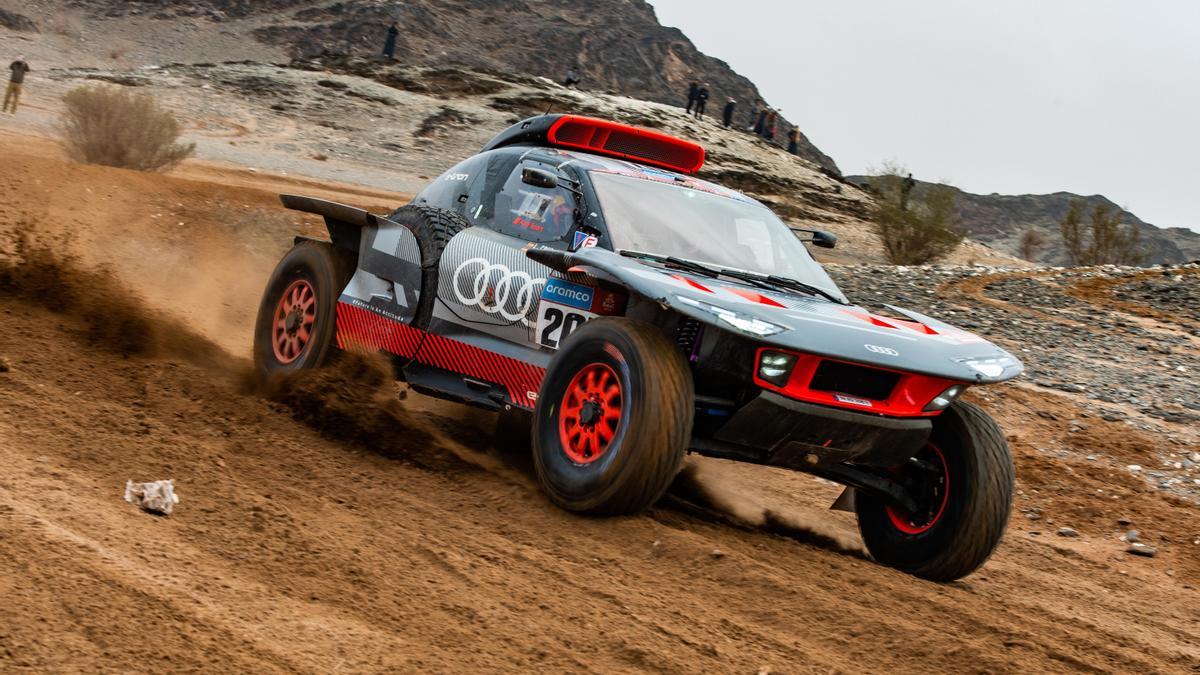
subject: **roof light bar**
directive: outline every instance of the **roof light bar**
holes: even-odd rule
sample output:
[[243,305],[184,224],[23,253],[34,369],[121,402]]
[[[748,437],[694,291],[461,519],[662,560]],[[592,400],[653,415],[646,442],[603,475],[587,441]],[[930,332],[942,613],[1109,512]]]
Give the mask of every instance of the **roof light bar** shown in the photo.
[[547,139],[550,144],[558,147],[569,148],[615,157],[687,174],[696,173],[703,166],[705,158],[704,148],[698,144],[653,131],[599,119],[573,115],[566,115],[557,119],[548,130]]

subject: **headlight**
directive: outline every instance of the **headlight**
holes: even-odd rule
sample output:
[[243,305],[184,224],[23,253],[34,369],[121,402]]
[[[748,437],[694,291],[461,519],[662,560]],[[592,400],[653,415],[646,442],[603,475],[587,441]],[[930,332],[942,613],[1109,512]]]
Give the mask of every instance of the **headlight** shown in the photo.
[[949,387],[935,398],[922,409],[926,412],[930,412],[944,410],[950,406],[966,388],[966,385],[958,384]]
[[764,351],[760,358],[758,368],[758,376],[763,380],[780,387],[786,386],[797,359],[795,355],[776,351]]
[[956,359],[957,362],[965,365],[980,374],[986,377],[993,378],[1001,376],[1008,368],[1013,366],[1017,363],[1015,359],[1009,356],[999,356],[995,357],[988,357]]
[[715,316],[718,321],[738,330],[759,337],[764,337],[776,334],[785,330],[784,327],[707,303],[683,296],[675,296],[679,302],[704,311]]

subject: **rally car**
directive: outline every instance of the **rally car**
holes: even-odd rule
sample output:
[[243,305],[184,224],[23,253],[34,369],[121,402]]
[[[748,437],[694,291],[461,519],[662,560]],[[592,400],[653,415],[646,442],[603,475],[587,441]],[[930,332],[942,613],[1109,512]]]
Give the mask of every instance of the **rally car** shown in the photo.
[[980,408],[958,399],[968,387],[1012,379],[1024,369],[1015,357],[979,337],[913,311],[890,306],[876,314],[851,303],[807,251],[806,244],[833,247],[836,238],[820,231],[794,231],[753,198],[694,177],[705,161],[702,146],[648,130],[575,115],[542,115],[515,124],[431,183],[412,202],[385,217],[332,202],[284,194],[286,207],[323,215],[331,240],[297,239],[268,282],[257,321],[254,354],[264,375],[321,366],[342,351],[386,352],[398,376],[419,392],[530,418],[532,448],[537,477],[551,501],[568,510],[598,514],[631,514],[649,507],[666,491],[687,453],[801,470],[848,486],[834,507],[855,511],[864,542],[874,559],[924,578],[949,581],[970,573],[986,560],[1002,536],[1010,510],[1014,469],[1003,433]]

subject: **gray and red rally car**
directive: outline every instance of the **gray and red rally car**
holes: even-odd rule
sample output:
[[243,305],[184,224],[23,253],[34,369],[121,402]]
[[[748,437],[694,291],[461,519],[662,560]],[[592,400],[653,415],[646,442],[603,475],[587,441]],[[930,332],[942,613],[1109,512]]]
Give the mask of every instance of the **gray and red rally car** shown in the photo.
[[869,553],[878,561],[928,579],[951,580],[969,574],[988,558],[1002,535],[1010,512],[1014,476],[1010,452],[1000,428],[979,408],[957,399],[968,387],[1010,380],[1024,369],[1015,357],[981,338],[919,313],[892,306],[877,314],[850,303],[804,246],[833,247],[835,238],[820,231],[793,231],[768,209],[748,196],[693,177],[705,160],[702,146],[660,133],[578,115],[544,115],[519,122],[435,180],[410,203],[385,217],[327,201],[285,194],[284,205],[324,216],[331,241],[298,240],[273,273],[262,300],[255,333],[255,362],[264,374],[321,366],[342,350],[390,354],[398,377],[420,392],[530,419],[534,463],[540,483],[553,502],[574,512],[632,514],[652,505],[669,486],[688,453],[805,471],[848,486],[835,506],[855,511]]

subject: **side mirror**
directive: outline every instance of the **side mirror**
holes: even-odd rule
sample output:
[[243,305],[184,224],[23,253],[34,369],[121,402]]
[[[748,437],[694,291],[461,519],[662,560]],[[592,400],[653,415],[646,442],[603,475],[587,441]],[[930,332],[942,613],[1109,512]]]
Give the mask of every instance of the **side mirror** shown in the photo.
[[823,231],[797,228],[790,228],[795,232],[801,232],[811,234],[812,238],[808,240],[803,240],[807,243],[811,243],[818,247],[832,249],[836,247],[837,241],[837,237],[831,233]]
[[813,231],[812,243],[816,246],[829,249],[835,248],[837,243],[837,237],[830,233],[823,231]]
[[525,167],[522,171],[522,182],[528,185],[536,187],[550,189],[558,187],[559,181],[556,175],[546,170],[530,167]]

